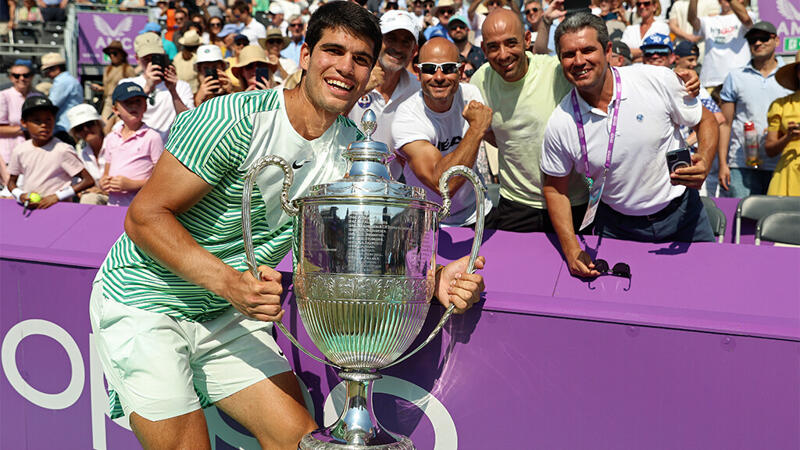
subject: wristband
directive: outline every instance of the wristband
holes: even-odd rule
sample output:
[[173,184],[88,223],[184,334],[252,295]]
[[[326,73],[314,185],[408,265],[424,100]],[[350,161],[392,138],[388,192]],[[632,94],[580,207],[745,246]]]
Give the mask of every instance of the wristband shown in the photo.
[[59,190],[55,193],[59,201],[63,201],[72,198],[76,194],[72,186],[68,186]]
[[20,198],[23,193],[24,195],[24,191],[20,188],[16,187],[11,192],[12,195],[18,203],[22,203]]

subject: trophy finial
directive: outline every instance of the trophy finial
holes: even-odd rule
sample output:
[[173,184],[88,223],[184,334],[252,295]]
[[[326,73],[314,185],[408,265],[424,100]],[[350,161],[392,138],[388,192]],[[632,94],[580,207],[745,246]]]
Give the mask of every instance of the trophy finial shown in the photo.
[[375,113],[371,109],[367,109],[362,116],[361,123],[361,129],[367,138],[367,140],[372,140],[372,134],[376,131],[377,127],[377,119]]

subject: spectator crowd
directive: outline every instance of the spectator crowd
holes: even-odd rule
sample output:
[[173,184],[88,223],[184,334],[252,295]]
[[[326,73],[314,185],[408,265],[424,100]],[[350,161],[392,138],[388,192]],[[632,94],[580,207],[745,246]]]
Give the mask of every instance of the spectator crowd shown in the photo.
[[[360,5],[379,17],[383,43],[366,89],[347,115],[357,123],[367,108],[379,115],[375,139],[386,143],[397,156],[390,167],[394,176],[425,189],[432,200],[439,200],[438,177],[452,165],[473,166],[485,183],[499,183],[499,203],[486,206],[487,227],[515,231],[556,231],[565,251],[576,246],[567,237],[595,222],[595,232],[633,240],[708,240],[706,215],[698,207],[698,195],[744,198],[753,194],[800,195],[800,63],[786,63],[775,54],[779,42],[775,25],[760,20],[745,0],[593,0],[577,10],[565,10],[564,0],[385,0],[357,0]],[[149,178],[178,115],[220,97],[239,92],[296,88],[304,74],[303,50],[309,18],[324,1],[126,0],[116,6],[148,8],[150,20],[134,40],[135,65],[130,65],[124,45],[114,40],[102,51],[109,57],[101,82],[89,85],[102,99],[98,108],[85,103],[81,84],[58,53],[45,55],[37,69],[53,82],[45,97],[31,87],[34,65],[21,59],[7,71],[12,86],[0,92],[0,174],[4,194],[31,208],[45,208],[60,200],[126,206]],[[0,19],[9,29],[21,21],[65,20],[66,0],[2,1]],[[471,226],[477,221],[473,192],[452,180],[453,213],[444,225]],[[691,214],[690,229],[649,233],[638,229],[660,221],[679,221]],[[665,152],[689,147],[685,168],[669,171]],[[575,262],[584,255],[576,254],[572,273],[591,274],[591,266]]]

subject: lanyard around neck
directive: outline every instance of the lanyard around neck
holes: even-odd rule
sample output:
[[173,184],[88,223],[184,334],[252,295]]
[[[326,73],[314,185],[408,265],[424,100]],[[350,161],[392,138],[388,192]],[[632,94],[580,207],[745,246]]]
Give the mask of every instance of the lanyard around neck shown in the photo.
[[[574,118],[576,122],[582,157],[584,163],[585,175],[587,182],[591,188],[594,181],[591,177],[589,167],[587,145],[582,117],[578,103],[576,89],[572,89],[571,97],[574,114]],[[612,67],[611,69],[613,73],[616,85],[616,92],[614,110],[612,115],[612,119],[605,164],[604,177],[610,166],[616,132],[621,95],[621,82],[620,77],[616,68]]]

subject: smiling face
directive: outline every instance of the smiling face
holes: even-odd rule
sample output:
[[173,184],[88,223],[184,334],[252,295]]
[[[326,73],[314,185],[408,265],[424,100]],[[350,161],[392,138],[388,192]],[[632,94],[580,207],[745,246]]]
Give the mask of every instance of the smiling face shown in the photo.
[[[417,69],[425,102],[433,111],[442,112],[449,110],[459,86],[462,70],[447,74],[442,68],[437,68],[433,74],[427,74]],[[432,39],[424,44],[420,51],[419,63],[423,65],[427,63],[457,63],[459,52],[453,43],[444,38],[437,37]]]
[[528,61],[524,51],[530,44],[531,37],[530,32],[524,31],[521,21],[518,16],[509,10],[500,9],[488,15],[482,29],[483,39],[482,48],[492,68],[507,82],[518,81],[524,77],[528,69]]
[[675,68],[690,69],[694,70],[698,66],[697,56],[693,55],[678,57],[676,61]]
[[778,40],[777,36],[766,32],[757,31],[753,31],[746,36],[752,57],[757,60],[762,60],[772,58],[778,44]]
[[383,35],[383,42],[381,51],[379,55],[379,64],[386,72],[396,72],[400,70],[404,70],[416,53],[417,49],[416,39],[408,30],[397,29]]
[[656,9],[655,0],[639,0],[635,3],[637,14],[644,20],[652,18],[654,14]]
[[608,67],[608,60],[611,56],[611,43],[604,49],[598,38],[596,29],[589,27],[585,27],[573,32],[567,32],[560,37],[560,56],[562,68],[566,78],[572,84],[581,92],[601,92]]
[[307,97],[315,107],[331,113],[340,114],[349,110],[358,98],[362,96],[367,84],[374,63],[373,56],[373,42],[363,37],[356,36],[340,28],[328,28],[322,31],[320,39],[311,50],[305,42],[301,48],[300,67],[306,71],[301,83]]
[[10,68],[9,72],[9,76],[14,87],[18,92],[27,93],[30,89],[33,77],[33,73],[27,66],[21,65],[15,65]]

